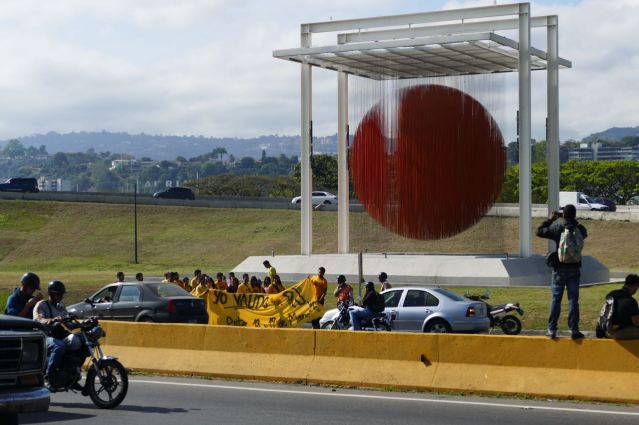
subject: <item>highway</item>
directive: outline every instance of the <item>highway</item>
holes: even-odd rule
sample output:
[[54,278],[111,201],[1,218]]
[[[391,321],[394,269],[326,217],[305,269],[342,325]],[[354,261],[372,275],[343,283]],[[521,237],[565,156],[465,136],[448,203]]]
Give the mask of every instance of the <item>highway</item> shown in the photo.
[[27,414],[20,416],[20,424],[35,424],[76,425],[88,423],[95,425],[117,424],[156,425],[242,424],[261,425],[349,424],[384,425],[400,424],[457,425],[461,424],[488,425],[515,423],[519,425],[559,424],[600,425],[609,424],[622,425],[639,423],[639,410],[636,406],[515,399],[499,397],[448,396],[425,393],[359,390],[298,385],[147,376],[131,376],[128,395],[121,406],[114,410],[102,410],[95,407],[88,398],[69,393],[52,394],[50,412]]

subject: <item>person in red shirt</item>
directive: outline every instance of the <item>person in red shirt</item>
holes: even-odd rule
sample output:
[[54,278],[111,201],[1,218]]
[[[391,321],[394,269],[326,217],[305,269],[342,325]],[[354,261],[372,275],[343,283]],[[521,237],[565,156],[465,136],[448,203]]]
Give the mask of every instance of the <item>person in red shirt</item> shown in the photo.
[[337,286],[335,290],[333,295],[337,298],[338,303],[343,302],[348,303],[348,305],[354,304],[353,290],[352,286],[346,283],[346,279],[344,275],[339,275],[337,281]]

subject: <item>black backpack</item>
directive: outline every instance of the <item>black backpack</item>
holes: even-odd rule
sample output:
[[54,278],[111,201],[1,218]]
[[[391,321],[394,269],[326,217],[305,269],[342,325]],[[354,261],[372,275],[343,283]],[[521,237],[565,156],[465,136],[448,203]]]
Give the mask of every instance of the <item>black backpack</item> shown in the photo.
[[606,299],[600,311],[598,322],[596,328],[596,334],[597,338],[609,338],[609,332],[613,329],[613,325],[612,321],[615,311],[615,297],[609,294]]
[[374,312],[375,313],[381,313],[384,311],[385,307],[385,301],[384,296],[376,292],[375,295],[375,299],[373,303],[369,306],[370,310]]

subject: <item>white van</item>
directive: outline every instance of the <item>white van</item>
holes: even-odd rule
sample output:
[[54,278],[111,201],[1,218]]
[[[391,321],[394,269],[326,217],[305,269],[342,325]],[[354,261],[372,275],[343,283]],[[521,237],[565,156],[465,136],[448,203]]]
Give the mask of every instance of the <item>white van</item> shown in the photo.
[[581,192],[577,192],[561,191],[559,198],[560,207],[562,208],[566,205],[571,204],[575,206],[577,210],[607,211],[610,210],[608,206],[594,202],[589,196]]

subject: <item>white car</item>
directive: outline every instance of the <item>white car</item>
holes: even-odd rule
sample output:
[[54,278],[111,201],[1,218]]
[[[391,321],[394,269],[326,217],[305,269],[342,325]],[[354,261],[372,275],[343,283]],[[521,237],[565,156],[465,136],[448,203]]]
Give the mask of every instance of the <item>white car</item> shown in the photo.
[[[328,192],[320,191],[312,191],[312,205],[319,205],[323,204],[326,205],[333,204],[337,204],[337,196],[334,195]],[[291,204],[301,204],[301,196],[297,196],[292,199]]]

